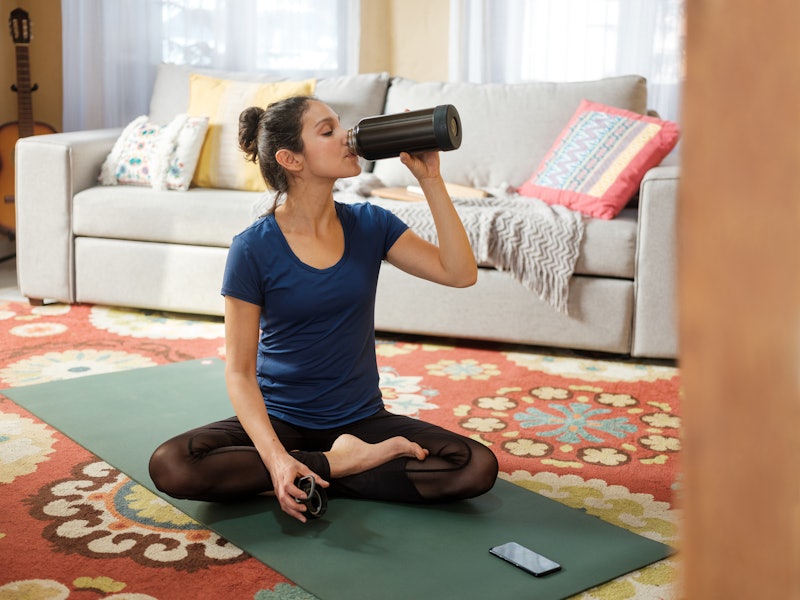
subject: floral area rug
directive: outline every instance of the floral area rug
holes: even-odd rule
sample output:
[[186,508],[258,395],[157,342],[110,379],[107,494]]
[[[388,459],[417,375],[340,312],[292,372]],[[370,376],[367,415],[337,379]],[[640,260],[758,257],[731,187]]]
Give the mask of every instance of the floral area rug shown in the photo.
[[[314,598],[292,582],[192,520],[3,396],[1,389],[208,357],[225,357],[222,319],[83,305],[31,307],[24,304],[0,303],[0,487],[3,499],[0,522],[0,598],[158,600],[202,599],[305,600]],[[388,409],[430,421],[481,441],[496,453],[504,479],[655,540],[677,545],[680,435],[679,372],[672,364],[609,359],[514,346],[412,337],[380,336],[377,346],[381,386]],[[583,600],[663,599],[679,597],[676,559],[668,559],[577,596]]]

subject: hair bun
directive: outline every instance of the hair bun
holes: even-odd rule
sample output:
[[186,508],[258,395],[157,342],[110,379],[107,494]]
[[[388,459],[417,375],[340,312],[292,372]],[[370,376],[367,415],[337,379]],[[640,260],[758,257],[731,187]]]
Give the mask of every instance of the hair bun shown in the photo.
[[258,155],[257,135],[259,122],[265,111],[260,107],[256,106],[252,106],[242,111],[239,118],[239,131],[238,140],[240,148],[247,156],[249,160],[255,162]]

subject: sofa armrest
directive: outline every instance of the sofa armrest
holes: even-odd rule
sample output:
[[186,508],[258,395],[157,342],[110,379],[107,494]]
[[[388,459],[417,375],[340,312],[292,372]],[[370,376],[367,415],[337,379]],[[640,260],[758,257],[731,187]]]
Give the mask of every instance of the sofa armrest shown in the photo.
[[72,198],[77,192],[95,185],[103,162],[121,133],[121,128],[34,136],[19,139],[15,150],[17,270],[20,292],[30,299],[70,302],[75,301],[72,223]]
[[640,189],[638,230],[635,269],[633,333],[631,355],[658,358],[677,358],[678,353],[677,290],[677,236],[676,227],[679,166],[661,166],[650,170],[643,179]]

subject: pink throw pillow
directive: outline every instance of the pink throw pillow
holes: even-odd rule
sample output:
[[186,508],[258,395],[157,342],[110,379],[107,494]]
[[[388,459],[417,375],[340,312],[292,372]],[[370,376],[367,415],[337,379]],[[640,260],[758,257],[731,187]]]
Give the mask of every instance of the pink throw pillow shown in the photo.
[[645,174],[649,169],[658,165],[677,144],[679,133],[676,123],[584,100],[532,176],[518,190],[521,195],[538,198],[550,204],[562,205],[587,215],[605,219],[613,219],[636,193]]

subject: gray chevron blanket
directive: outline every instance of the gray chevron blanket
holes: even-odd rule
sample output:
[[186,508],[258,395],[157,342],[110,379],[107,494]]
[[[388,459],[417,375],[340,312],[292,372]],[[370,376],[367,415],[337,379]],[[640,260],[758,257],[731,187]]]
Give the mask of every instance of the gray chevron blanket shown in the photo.
[[[478,263],[510,272],[514,278],[561,313],[567,314],[569,282],[577,260],[583,232],[583,222],[580,214],[560,206],[551,206],[539,200],[508,194],[508,195],[477,199],[452,198],[467,232]],[[429,241],[436,243],[436,230],[426,202],[407,202],[371,197],[369,201],[392,211],[420,236]]]
[[[478,264],[508,272],[519,282],[559,312],[567,314],[569,284],[578,256],[584,229],[583,221],[580,214],[560,206],[551,206],[539,200],[522,196],[502,190],[493,190],[494,196],[480,199],[453,198],[454,204],[467,232]],[[426,202],[406,202],[369,196],[371,190],[384,185],[373,175],[365,173],[361,176],[338,181],[333,197],[339,202],[352,203],[368,201],[392,211],[420,236],[433,243],[437,241],[435,226]],[[262,214],[273,204],[274,194],[267,192],[253,205],[253,218]]]

